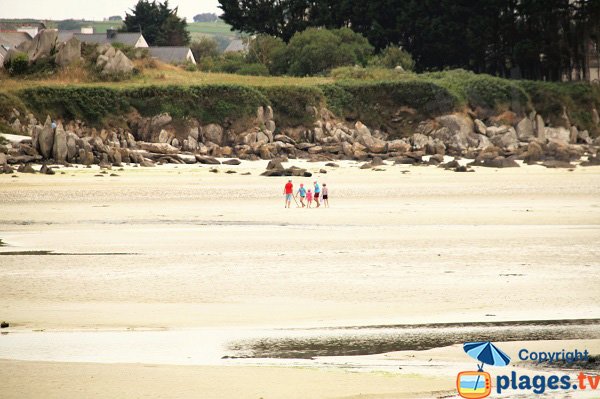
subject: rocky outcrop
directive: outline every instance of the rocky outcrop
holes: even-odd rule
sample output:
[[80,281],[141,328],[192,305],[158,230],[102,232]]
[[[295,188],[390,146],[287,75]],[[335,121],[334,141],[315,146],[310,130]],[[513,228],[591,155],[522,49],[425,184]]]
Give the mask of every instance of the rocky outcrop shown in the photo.
[[116,76],[129,74],[134,70],[134,65],[121,50],[117,50],[111,46],[106,46],[98,48],[99,55],[96,61],[96,67],[100,70],[100,74],[104,76]]
[[[414,128],[414,133],[406,137],[390,137],[384,132],[368,127],[360,121],[349,122],[337,119],[326,110],[315,111],[319,117],[313,125],[290,128],[275,128],[274,111],[269,107],[259,107],[251,126],[226,121],[222,124],[202,124],[198,119],[175,120],[167,113],[145,118],[138,114],[130,114],[123,128],[94,129],[79,121],[60,122],[54,130],[49,116],[42,127],[32,115],[12,111],[7,122],[32,137],[12,142],[2,162],[13,165],[52,160],[58,163],[98,164],[111,166],[132,163],[150,167],[161,163],[201,163],[209,165],[219,165],[219,158],[235,158],[223,163],[236,166],[242,160],[272,159],[267,176],[303,175],[306,171],[283,167],[280,160],[302,158],[312,161],[328,162],[344,159],[352,159],[362,162],[364,168],[376,168],[382,164],[437,165],[443,164],[446,155],[476,160],[471,165],[498,168],[519,166],[518,161],[551,165],[555,162],[571,163],[586,155],[594,162],[600,139],[593,140],[587,131],[581,131],[573,124],[569,129],[545,125],[541,117],[533,113],[525,118],[513,114],[474,120],[467,112],[445,115],[419,123]],[[117,53],[114,49],[106,48],[106,54]]]
[[38,60],[51,57],[56,52],[58,35],[58,31],[54,29],[47,29],[41,31],[34,37],[32,41],[25,41],[15,48],[18,52],[25,53],[30,63],[36,62]]
[[67,134],[63,128],[62,124],[60,122],[56,128],[54,137],[53,150],[53,158],[56,162],[65,164],[67,160],[68,151],[67,142]]
[[54,136],[54,130],[52,127],[52,122],[49,116],[48,116],[41,130],[39,130],[39,135],[37,139],[39,153],[45,158],[48,159],[52,158],[53,154]]
[[62,67],[70,66],[77,63],[81,61],[81,43],[76,37],[72,37],[72,38],[65,42],[58,45],[58,50],[55,59],[56,64]]

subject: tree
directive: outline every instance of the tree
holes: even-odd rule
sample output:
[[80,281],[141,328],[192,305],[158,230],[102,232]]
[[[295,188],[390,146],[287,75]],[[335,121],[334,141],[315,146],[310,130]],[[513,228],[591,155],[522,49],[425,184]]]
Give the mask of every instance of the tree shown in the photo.
[[218,16],[214,13],[200,13],[202,14],[198,14],[193,17],[194,22],[214,22],[218,20]]
[[310,14],[308,6],[311,2],[307,0],[268,0],[264,1],[248,0],[219,0],[220,7],[223,11],[221,18],[235,29],[242,32],[251,33],[262,33],[281,38],[285,41],[289,41],[294,34],[303,30],[310,26],[308,18]]
[[121,16],[117,15],[115,16],[111,16],[107,19],[110,21],[121,21],[124,19]]
[[[284,54],[278,54],[278,57],[285,57],[285,62],[287,66],[287,74],[302,76],[322,74],[336,67],[359,64],[364,66],[374,49],[363,36],[354,32],[347,28],[332,30],[310,28],[294,35],[290,41]],[[280,58],[276,60],[277,67],[281,68],[283,64]]]
[[219,54],[218,44],[216,40],[212,38],[203,37],[199,39],[201,40],[193,41],[190,46],[196,61],[209,57],[217,57]]
[[413,56],[418,71],[458,68],[512,78],[559,80],[564,77],[587,78],[591,58],[600,57],[597,50],[600,40],[600,0],[371,0],[367,1],[335,0],[220,0],[224,20],[237,30],[249,33],[263,33],[281,38],[287,42],[297,33],[311,27],[333,29],[346,27],[365,36],[378,52],[389,46],[401,46]]
[[286,45],[281,39],[267,35],[258,35],[249,41],[248,52],[246,58],[249,63],[257,63],[265,65],[270,70],[272,71],[274,59],[286,50]]
[[146,0],[139,0],[135,7],[131,10],[131,14],[127,13],[122,31],[127,32],[141,32],[150,46],[180,46],[189,44],[190,40],[190,35],[187,29],[187,23],[185,18],[179,18],[177,15],[178,8],[170,9],[167,0],[163,3]]
[[398,66],[402,67],[405,71],[411,71],[414,69],[415,63],[411,55],[407,52],[401,48],[397,46],[388,46],[378,55],[372,58],[369,62],[370,65],[378,66],[386,68],[395,68]]

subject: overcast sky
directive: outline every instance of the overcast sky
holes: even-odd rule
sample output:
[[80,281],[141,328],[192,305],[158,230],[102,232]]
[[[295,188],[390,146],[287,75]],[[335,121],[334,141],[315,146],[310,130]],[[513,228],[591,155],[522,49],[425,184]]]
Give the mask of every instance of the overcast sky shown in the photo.
[[[120,15],[124,17],[126,11],[130,10],[137,2],[137,0],[0,0],[0,18],[27,18],[59,20],[72,18],[74,19],[101,20],[113,15]],[[169,0],[170,7],[179,6],[178,16],[187,17],[188,22],[192,21],[192,17],[198,13],[209,12],[220,13],[218,6],[218,0]]]

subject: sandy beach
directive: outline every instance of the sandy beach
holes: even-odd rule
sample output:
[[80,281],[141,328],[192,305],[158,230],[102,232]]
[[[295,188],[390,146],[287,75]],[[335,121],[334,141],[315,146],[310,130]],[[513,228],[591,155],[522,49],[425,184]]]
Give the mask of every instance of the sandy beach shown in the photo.
[[[187,165],[116,169],[97,177],[98,167],[60,169],[55,176],[18,174],[18,178],[0,174],[0,273],[0,319],[10,322],[9,335],[0,336],[0,379],[9,397],[193,397],[220,398],[345,398],[438,397],[452,394],[455,374],[468,358],[455,346],[430,350],[451,351],[453,360],[443,373],[432,375],[423,364],[409,372],[373,371],[355,372],[339,367],[236,363],[220,365],[141,364],[135,357],[107,365],[75,359],[71,362],[35,354],[18,354],[1,340],[14,334],[110,331],[176,331],[194,329],[220,329],[235,332],[239,329],[318,328],[426,323],[457,323],[600,318],[600,247],[600,168],[548,169],[538,166],[504,169],[475,168],[476,173],[456,173],[433,167],[385,166],[383,171],[359,170],[360,163],[345,161],[321,174],[324,163],[289,162],[315,172],[314,178],[293,178],[296,185],[317,180],[330,186],[331,209],[284,209],[282,191],[286,178],[260,177],[267,161],[244,162],[239,166],[219,166],[220,173],[210,173],[208,166]],[[569,342],[599,349],[593,328],[584,339]],[[418,359],[431,355],[426,351],[419,351]],[[163,381],[178,381],[165,389]]]

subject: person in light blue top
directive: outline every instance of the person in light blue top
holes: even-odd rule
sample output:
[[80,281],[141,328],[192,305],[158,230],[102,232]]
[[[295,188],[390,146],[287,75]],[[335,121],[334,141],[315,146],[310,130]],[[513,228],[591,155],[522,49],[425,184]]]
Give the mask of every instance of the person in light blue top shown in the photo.
[[304,201],[306,198],[307,192],[303,184],[300,184],[300,187],[297,192],[297,197],[298,195],[300,199],[300,203],[304,209],[305,205]]
[[321,188],[317,181],[315,181],[314,184],[314,197],[317,209],[320,206],[319,198],[321,193]]

